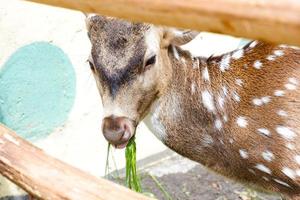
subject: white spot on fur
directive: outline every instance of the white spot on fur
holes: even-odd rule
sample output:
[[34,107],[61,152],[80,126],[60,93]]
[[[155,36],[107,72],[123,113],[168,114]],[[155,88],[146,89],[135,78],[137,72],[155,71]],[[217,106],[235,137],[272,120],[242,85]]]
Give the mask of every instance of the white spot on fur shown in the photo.
[[276,58],[277,57],[273,55],[269,55],[269,57],[268,55],[266,59],[270,61],[274,61]]
[[263,103],[261,99],[257,98],[253,99],[252,101],[254,105],[259,106],[263,105]]
[[264,176],[262,177],[265,181],[269,181],[270,180],[266,177]]
[[221,130],[223,125],[222,124],[221,120],[219,119],[218,118],[215,122],[215,127],[216,129]]
[[223,97],[219,96],[218,99],[218,104],[222,110],[224,107],[225,99]]
[[298,165],[299,164],[300,166],[300,155],[296,155],[294,158]]
[[249,46],[249,47],[254,48],[258,43],[258,41],[253,41]]
[[243,84],[243,80],[239,79],[236,79],[235,82],[238,86],[242,86]]
[[271,174],[271,170],[269,168],[262,164],[258,164],[254,167],[257,169],[268,174]]
[[268,96],[267,96],[260,98],[261,99],[257,98],[253,99],[252,101],[254,105],[259,106],[263,106],[261,105],[266,104],[270,102],[271,100],[272,99]]
[[215,107],[213,99],[213,97],[206,89],[203,93],[202,91],[202,100],[204,105],[207,109],[208,111],[213,112],[215,111]]
[[297,134],[290,129],[290,128],[283,126],[277,126],[276,129],[277,133],[278,133],[284,138],[288,140],[292,140],[296,135]]
[[228,92],[228,90],[226,86],[223,86],[222,89],[224,96],[227,96]]
[[276,129],[277,133],[279,134],[284,138],[289,140],[293,139],[296,135],[291,129],[290,131],[290,128],[282,126],[277,126]]
[[262,65],[261,61],[258,60],[254,62],[253,67],[257,69],[261,69]]
[[222,59],[220,65],[220,70],[223,72],[225,72],[226,69],[227,71],[230,67],[230,59],[231,59],[230,55],[225,55]]
[[289,83],[296,85],[300,84],[299,83],[297,79],[293,77],[292,77],[288,79]]
[[234,141],[231,137],[229,140],[230,145],[231,143],[232,145]]
[[293,150],[295,149],[295,146],[293,144],[289,143],[287,143],[286,146],[288,149]]
[[268,129],[264,128],[260,128],[256,130],[258,131],[258,132],[264,135],[269,136],[270,135],[270,131]]
[[5,133],[3,136],[3,137],[12,143],[16,144],[14,145],[19,145],[20,144],[19,141],[17,141],[14,137],[10,135]]
[[210,77],[209,74],[208,69],[206,66],[203,71],[203,72],[202,76],[204,80],[209,81],[210,81]]
[[271,101],[271,97],[269,96],[264,96],[266,97],[262,97],[262,102],[265,104],[269,103]]
[[277,57],[284,55],[284,52],[281,50],[275,50],[274,53],[274,55],[279,56]]
[[296,174],[295,173],[293,170],[287,167],[284,167],[281,171],[288,177],[292,179],[295,179]]
[[233,97],[235,101],[240,102],[240,97],[235,90],[233,93]]
[[239,127],[246,128],[248,124],[248,122],[245,117],[241,116],[240,115],[237,119],[237,121],[236,121]]
[[193,82],[191,85],[191,90],[192,94],[194,94],[196,90],[196,84]]
[[288,116],[287,112],[283,110],[279,110],[278,112],[277,110],[277,113],[279,116],[286,117]]
[[252,169],[248,169],[249,172],[255,175],[256,175],[255,171]]
[[275,90],[274,95],[280,97],[284,96],[285,92],[282,90]]
[[288,83],[289,84],[285,84],[286,89],[291,90],[295,90],[297,88],[296,85]]
[[232,58],[234,59],[238,59],[242,58],[244,54],[244,50],[242,49],[240,49],[236,51],[232,54]]
[[249,157],[248,152],[246,150],[242,149],[240,149],[239,152],[240,156],[244,159],[250,158]]
[[292,187],[290,185],[282,181],[277,179],[273,179],[274,181],[278,183],[287,187]]
[[221,139],[219,139],[220,143],[223,145],[224,145],[224,141]]
[[273,153],[269,151],[266,151],[262,153],[262,156],[266,161],[271,162],[274,158],[274,154]]

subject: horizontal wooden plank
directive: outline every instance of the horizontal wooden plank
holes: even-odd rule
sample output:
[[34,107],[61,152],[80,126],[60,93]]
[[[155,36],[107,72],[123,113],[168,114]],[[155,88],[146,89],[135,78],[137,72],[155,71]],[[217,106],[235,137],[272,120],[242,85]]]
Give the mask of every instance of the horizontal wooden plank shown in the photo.
[[71,200],[114,200],[118,199],[127,200],[132,200],[136,199],[141,200],[151,200],[149,198],[118,185],[103,179],[97,178],[58,160],[48,155],[41,150],[18,136],[12,131],[0,124],[0,173],[21,187],[33,196],[39,199],[49,199],[56,200],[60,199]]
[[300,1],[298,0],[201,0],[107,0],[32,0],[32,1],[51,5],[80,10],[89,13],[98,13],[104,15],[114,16],[131,20],[178,27],[233,35],[235,36],[262,40],[270,42],[291,44],[300,46]]

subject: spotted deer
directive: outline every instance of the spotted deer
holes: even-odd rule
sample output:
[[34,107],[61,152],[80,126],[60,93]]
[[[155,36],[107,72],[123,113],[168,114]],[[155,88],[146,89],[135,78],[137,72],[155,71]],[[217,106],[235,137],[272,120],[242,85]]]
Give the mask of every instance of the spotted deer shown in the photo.
[[103,130],[104,137],[117,148],[124,148],[133,136],[138,125],[143,119],[156,136],[167,146],[176,152],[209,168],[218,173],[235,180],[264,190],[282,194],[293,200],[300,199],[300,64],[300,51],[298,47],[268,44],[263,42],[253,41],[244,47],[220,56],[212,56],[208,58],[194,57],[187,51],[182,50],[180,46],[189,42],[198,34],[193,31],[181,31],[171,28],[161,27],[148,24],[128,22],[123,20],[95,15],[89,15],[86,20],[88,33],[92,46],[89,62],[101,96],[104,109]]

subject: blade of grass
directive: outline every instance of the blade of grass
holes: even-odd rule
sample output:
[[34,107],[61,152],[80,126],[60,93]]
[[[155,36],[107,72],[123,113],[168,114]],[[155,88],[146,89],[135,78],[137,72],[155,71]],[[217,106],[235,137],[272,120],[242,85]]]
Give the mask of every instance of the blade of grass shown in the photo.
[[153,180],[158,187],[161,191],[163,194],[165,198],[165,199],[169,200],[173,200],[169,193],[168,193],[162,185],[157,179],[156,177],[150,174],[149,175]]
[[111,144],[109,143],[108,142],[107,151],[106,161],[105,172],[105,176],[107,179],[109,172],[109,160],[110,148]]

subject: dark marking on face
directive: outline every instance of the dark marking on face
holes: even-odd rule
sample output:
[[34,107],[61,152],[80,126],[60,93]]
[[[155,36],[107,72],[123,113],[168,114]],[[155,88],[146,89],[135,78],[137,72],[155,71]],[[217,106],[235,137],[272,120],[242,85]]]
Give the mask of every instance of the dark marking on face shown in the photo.
[[135,77],[143,71],[145,55],[147,47],[146,48],[145,33],[150,27],[149,25],[141,23],[134,23],[122,20],[104,17],[102,16],[96,16],[90,20],[90,27],[89,33],[92,46],[92,56],[95,68],[98,73],[96,73],[101,83],[102,89],[108,89],[112,97],[115,98],[120,88],[127,84],[130,84]]
[[146,48],[136,48],[135,53],[134,51],[133,55],[125,65],[121,67],[114,70],[113,70],[100,61],[102,60],[97,56],[99,55],[93,55],[92,53],[93,58],[96,57],[96,61],[95,65],[99,75],[100,81],[102,81],[105,86],[109,89],[110,93],[114,99],[119,89],[126,84],[130,84],[131,81],[139,74],[140,74],[143,69],[145,50],[142,50]]

